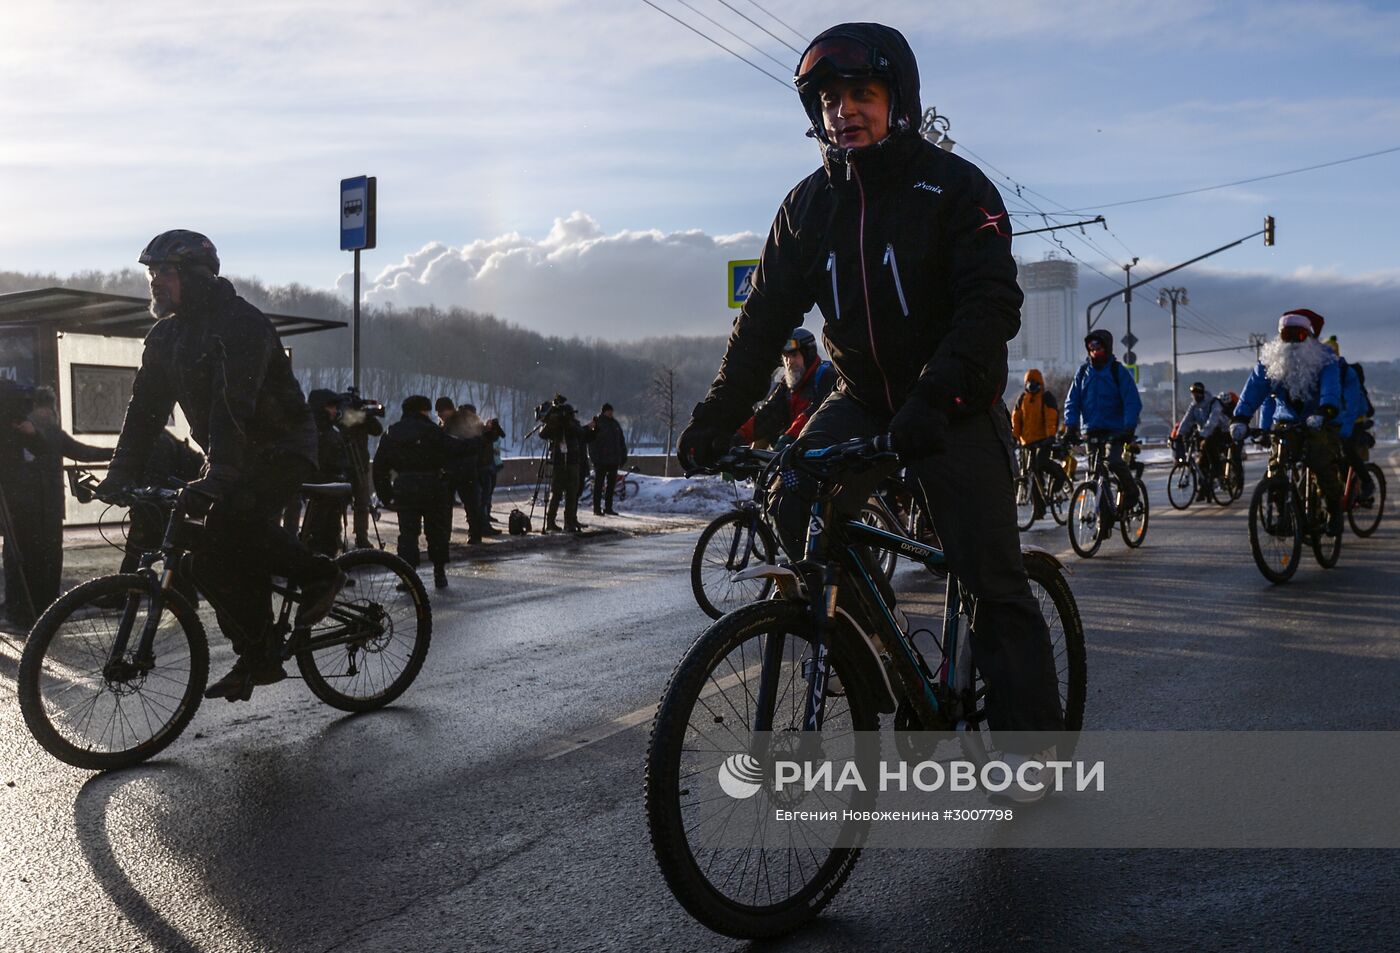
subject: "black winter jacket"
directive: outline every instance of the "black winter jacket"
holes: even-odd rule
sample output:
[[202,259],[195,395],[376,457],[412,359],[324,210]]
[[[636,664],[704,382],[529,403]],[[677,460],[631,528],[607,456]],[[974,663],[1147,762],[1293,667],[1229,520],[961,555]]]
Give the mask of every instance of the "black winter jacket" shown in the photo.
[[191,427],[192,437],[205,450],[210,468],[229,468],[238,474],[257,459],[281,452],[299,456],[314,465],[317,461],[316,427],[282,344],[270,321],[256,308],[237,295],[227,279],[218,278],[205,307],[157,321],[145,339],[145,348],[110,472],[129,480],[141,476],[157,435],[163,430],[175,404],[179,404]]
[[483,437],[464,439],[452,437],[426,417],[414,413],[405,415],[402,419],[388,428],[377,447],[372,468],[375,491],[384,503],[391,505],[401,484],[429,479],[442,480],[444,468],[453,461],[479,452],[484,443]]
[[733,328],[719,374],[694,416],[697,423],[733,430],[748,418],[754,403],[764,396],[784,343],[815,303],[825,319],[824,339],[844,392],[875,412],[893,415],[918,383],[921,394],[948,411],[981,411],[1000,399],[1007,375],[1007,343],[1019,330],[1022,299],[1011,251],[1011,226],[998,191],[976,166],[927,142],[917,135],[917,71],[907,47],[892,54],[908,58],[901,75],[914,77],[900,101],[911,108],[904,125],[878,144],[856,150],[826,149],[823,166],[791,190],[775,216],[748,299]]
[[624,433],[620,423],[614,418],[599,414],[585,429],[589,456],[595,469],[609,469],[621,467],[627,459],[628,451]]

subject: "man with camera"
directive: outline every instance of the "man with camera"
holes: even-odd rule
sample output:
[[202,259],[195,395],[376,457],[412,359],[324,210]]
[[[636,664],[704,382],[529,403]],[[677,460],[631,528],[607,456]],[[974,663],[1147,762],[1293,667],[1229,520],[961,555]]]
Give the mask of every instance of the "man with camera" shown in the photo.
[[204,471],[187,489],[191,503],[208,507],[203,536],[193,561],[195,579],[216,610],[219,624],[239,657],[231,672],[207,688],[206,696],[246,701],[254,688],[286,678],[272,628],[272,575],[298,582],[303,593],[295,624],[307,627],[324,617],[347,578],[331,559],[312,554],[281,526],[278,519],[316,468],[316,428],[289,359],[271,322],[220,276],[217,252],[207,237],[188,230],[172,230],[154,237],[138,258],[148,271],[152,314],[158,319],[148,335],[109,475],[96,491],[100,499],[118,502],[143,475],[154,444],[178,402],[208,460]]
[[539,405],[535,412],[540,424],[540,436],[549,442],[549,455],[552,467],[551,491],[544,532],[561,532],[557,519],[561,497],[564,501],[565,519],[563,531],[577,533],[586,528],[578,522],[577,507],[580,494],[585,435],[578,421],[576,412],[563,395],[556,395],[553,400]]
[[361,397],[353,385],[340,395],[337,426],[345,442],[349,463],[348,475],[354,489],[353,510],[355,549],[374,548],[367,534],[372,505],[371,465],[368,449],[368,438],[384,435],[384,428],[380,420],[385,416],[385,407],[381,401]]
[[[345,439],[337,426],[341,416],[341,409],[345,396],[328,389],[314,389],[308,395],[308,403],[317,427],[317,468],[313,478],[316,483],[335,483],[349,480],[351,467],[348,449]],[[308,546],[314,552],[332,557],[338,554],[342,541],[341,525],[344,515],[344,503],[316,498],[308,500],[303,520],[303,524]]]

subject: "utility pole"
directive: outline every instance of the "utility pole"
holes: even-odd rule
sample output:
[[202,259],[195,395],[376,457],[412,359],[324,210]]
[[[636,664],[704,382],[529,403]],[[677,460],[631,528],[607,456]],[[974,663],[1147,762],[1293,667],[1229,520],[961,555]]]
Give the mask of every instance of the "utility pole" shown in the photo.
[[1164,288],[1159,292],[1158,303],[1159,307],[1170,307],[1171,319],[1172,361],[1172,384],[1171,407],[1173,426],[1180,419],[1178,415],[1178,341],[1177,304],[1189,305],[1186,289],[1181,287]]
[[1140,261],[1135,256],[1130,263],[1123,266],[1125,273],[1125,289],[1123,293],[1125,305],[1125,335],[1120,339],[1125,348],[1124,357],[1124,363],[1131,365],[1136,365],[1137,357],[1133,349],[1137,341],[1131,330],[1131,292],[1133,287],[1130,277],[1130,269]]
[[1261,358],[1261,349],[1268,339],[1269,335],[1257,333],[1249,333],[1249,345],[1254,348],[1256,353],[1256,364]]

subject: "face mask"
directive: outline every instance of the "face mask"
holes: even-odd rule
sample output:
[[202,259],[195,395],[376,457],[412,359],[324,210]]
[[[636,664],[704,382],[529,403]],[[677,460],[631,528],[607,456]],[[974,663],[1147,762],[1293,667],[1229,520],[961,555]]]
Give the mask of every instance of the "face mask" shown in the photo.
[[1031,381],[1026,384],[1026,391],[1032,394],[1039,393],[1042,388],[1040,382]]
[[1096,352],[1090,353],[1089,358],[1093,368],[1100,369],[1107,365],[1111,357],[1111,355],[1105,351]]

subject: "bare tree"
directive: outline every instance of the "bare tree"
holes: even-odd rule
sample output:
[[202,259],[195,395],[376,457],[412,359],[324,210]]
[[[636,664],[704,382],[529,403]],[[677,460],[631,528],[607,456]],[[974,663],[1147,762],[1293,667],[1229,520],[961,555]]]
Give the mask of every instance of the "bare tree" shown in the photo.
[[677,370],[676,366],[666,365],[658,369],[653,376],[651,394],[654,414],[666,431],[665,458],[665,476],[671,476],[671,460],[673,453],[676,424]]

